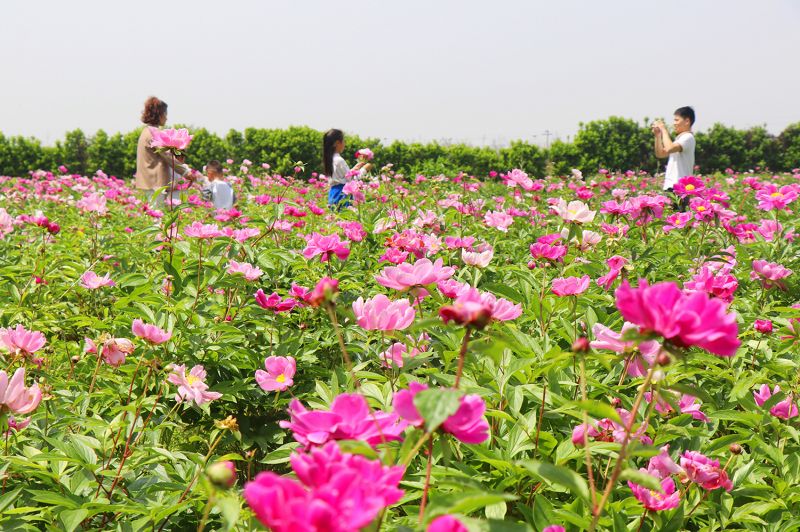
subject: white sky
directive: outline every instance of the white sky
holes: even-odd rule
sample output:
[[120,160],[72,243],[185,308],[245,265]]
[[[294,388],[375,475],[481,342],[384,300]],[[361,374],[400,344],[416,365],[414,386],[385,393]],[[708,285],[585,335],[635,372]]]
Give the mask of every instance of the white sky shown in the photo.
[[575,133],[579,122],[616,115],[634,118],[669,116],[678,105],[694,105],[700,130],[718,121],[741,128],[763,124],[774,134],[800,119],[800,0],[670,0],[542,1],[406,0],[402,1],[258,0],[133,2],[117,0],[0,0],[0,131],[7,135],[33,135],[51,144],[69,129],[127,131],[138,126],[142,102],[154,93],[169,103],[170,122],[186,123],[223,133],[232,128],[308,125],[320,129],[334,128],[384,139],[463,141],[476,144],[504,143],[516,137],[543,144],[545,129],[564,137]]

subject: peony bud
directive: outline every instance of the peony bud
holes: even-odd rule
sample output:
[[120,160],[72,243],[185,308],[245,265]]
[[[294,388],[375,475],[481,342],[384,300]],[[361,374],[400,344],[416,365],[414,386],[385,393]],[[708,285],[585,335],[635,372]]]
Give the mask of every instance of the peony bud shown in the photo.
[[583,336],[581,336],[574,341],[572,345],[572,349],[573,353],[587,353],[590,349],[590,344],[587,338]]
[[729,449],[731,453],[735,455],[739,455],[741,454],[743,450],[741,446],[742,445],[736,444],[734,443],[729,446]]
[[232,461],[218,461],[208,467],[206,471],[208,477],[215,486],[222,488],[230,488],[236,483],[236,468]]

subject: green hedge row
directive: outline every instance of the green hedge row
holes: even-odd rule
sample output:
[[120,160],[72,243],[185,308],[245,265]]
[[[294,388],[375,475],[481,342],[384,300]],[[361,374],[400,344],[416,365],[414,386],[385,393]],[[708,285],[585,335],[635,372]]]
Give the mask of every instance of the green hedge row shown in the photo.
[[[653,138],[646,124],[618,117],[581,124],[573,142],[556,141],[547,149],[522,141],[514,141],[507,147],[499,149],[455,144],[393,142],[384,146],[378,139],[347,135],[348,153],[365,146],[375,151],[378,165],[393,163],[396,170],[407,174],[420,173],[428,174],[465,172],[482,176],[493,170],[502,171],[519,167],[535,176],[543,176],[548,173],[566,174],[573,168],[592,173],[599,169],[656,171],[664,165],[653,156]],[[109,174],[127,178],[135,172],[135,153],[139,130],[111,135],[101,130],[89,137],[79,129],[69,132],[53,146],[44,146],[37,139],[17,136],[7,137],[0,133],[0,175],[20,175],[34,169],[54,169],[63,163],[73,172],[85,174],[101,169]],[[221,137],[203,128],[193,129],[194,139],[187,156],[188,163],[198,168],[211,159],[248,159],[256,163],[268,162],[276,172],[286,173],[299,161],[304,161],[309,172],[319,171],[321,166],[321,132],[307,127],[291,127],[286,129],[266,129],[248,128],[242,132],[234,130]],[[779,171],[789,170],[800,166],[800,122],[789,126],[778,136],[771,135],[762,127],[741,130],[719,124],[697,134],[697,163],[704,173],[733,169],[744,170],[759,167]]]

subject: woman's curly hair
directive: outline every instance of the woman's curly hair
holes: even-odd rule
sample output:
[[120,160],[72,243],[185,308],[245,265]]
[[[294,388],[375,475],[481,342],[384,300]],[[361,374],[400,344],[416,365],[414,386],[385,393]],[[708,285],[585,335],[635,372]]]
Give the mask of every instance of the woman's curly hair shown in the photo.
[[141,117],[141,121],[146,124],[152,126],[160,126],[162,118],[167,113],[167,104],[156,97],[152,96],[145,101],[144,110]]

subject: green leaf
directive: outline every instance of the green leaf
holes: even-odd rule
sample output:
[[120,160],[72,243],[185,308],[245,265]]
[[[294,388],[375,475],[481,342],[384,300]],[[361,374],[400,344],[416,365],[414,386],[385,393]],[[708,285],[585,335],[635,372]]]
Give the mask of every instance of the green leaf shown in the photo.
[[424,390],[416,394],[414,398],[414,404],[421,416],[425,421],[425,427],[428,432],[432,432],[438,428],[446,419],[457,411],[460,405],[461,392],[455,390],[442,388],[440,389],[430,389]]
[[582,410],[588,412],[590,416],[596,419],[608,418],[622,425],[623,423],[618,413],[611,405],[595,400],[587,400],[585,401],[580,401],[569,404],[576,406]]
[[240,502],[237,498],[229,497],[225,497],[217,500],[216,505],[220,510],[226,531],[232,530],[235,526],[239,518],[241,510]]
[[504,501],[485,506],[485,514],[487,518],[494,519],[504,519],[507,512],[507,505]]
[[532,473],[539,478],[566,488],[575,495],[589,502],[589,492],[586,480],[571,469],[544,462],[540,462],[535,460],[525,460],[517,463]]
[[66,532],[73,532],[88,515],[89,511],[80,507],[79,509],[60,511],[59,518]]
[[622,482],[627,480],[644,487],[659,492],[663,492],[663,489],[659,480],[655,477],[647,473],[634,469],[626,469],[620,474],[619,478]]

